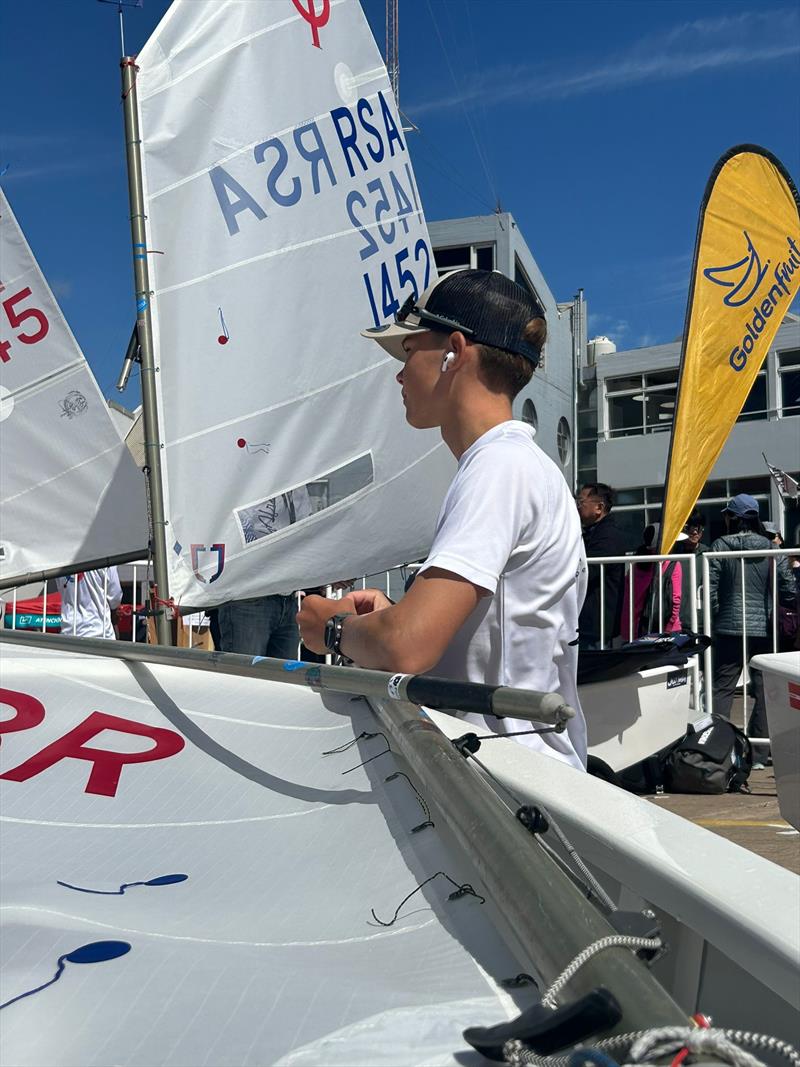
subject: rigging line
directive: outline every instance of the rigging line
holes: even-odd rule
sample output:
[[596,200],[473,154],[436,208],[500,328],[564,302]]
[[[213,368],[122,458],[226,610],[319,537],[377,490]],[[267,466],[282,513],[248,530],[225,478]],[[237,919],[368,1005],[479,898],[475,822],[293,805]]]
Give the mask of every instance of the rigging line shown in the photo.
[[[595,898],[608,912],[615,912],[619,909],[586,865],[574,846],[546,808],[539,804],[543,815],[548,819],[551,828],[568,855],[569,860],[560,857],[553,847],[540,836],[536,836],[539,842],[586,893],[588,899]],[[523,803],[504,783],[494,776],[486,766],[474,753],[464,750],[467,757],[472,759],[493,783],[501,788],[511,797],[517,807],[522,807]],[[571,859],[572,866],[568,865]]]
[[426,885],[441,875],[457,888],[448,896],[448,900],[454,900],[466,895],[474,896],[482,903],[486,902],[485,898],[475,891],[471,884],[467,883],[459,884],[443,871],[438,871],[426,879],[407,895],[403,899],[397,907],[392,919],[387,922],[380,920],[375,913],[374,909],[371,909],[371,915],[378,924],[384,927],[392,926],[396,921],[403,905]]
[[[488,200],[453,177],[452,171],[440,166],[434,160],[428,159],[417,151],[416,158],[417,163],[422,162],[440,174],[454,186],[466,193],[483,207],[489,207],[493,212],[494,206]],[[438,151],[433,143],[423,132],[422,128],[418,128],[418,133],[434,151]]]
[[[465,103],[462,99],[461,104],[465,119],[474,141],[477,153],[485,174],[489,189],[496,204],[498,201],[497,194],[491,179],[486,161],[478,140],[476,132]],[[456,93],[463,94],[456,77],[442,34],[435,16],[431,0],[427,0],[428,7],[453,83]]]
[[[487,141],[485,115],[484,94],[478,94],[478,105],[483,116],[483,123],[479,122],[478,108],[474,110],[475,126],[479,129],[482,144]],[[467,25],[472,41],[472,50],[475,64],[473,70],[480,70],[477,59],[472,32],[469,12],[471,0],[460,0],[465,13],[464,21]],[[450,39],[456,40],[456,29],[451,13],[449,0],[443,0],[443,6],[449,27]],[[497,196],[495,174],[489,163],[488,156],[484,152],[484,163],[490,179],[490,183],[495,193],[495,204],[494,211],[499,204],[499,197]]]

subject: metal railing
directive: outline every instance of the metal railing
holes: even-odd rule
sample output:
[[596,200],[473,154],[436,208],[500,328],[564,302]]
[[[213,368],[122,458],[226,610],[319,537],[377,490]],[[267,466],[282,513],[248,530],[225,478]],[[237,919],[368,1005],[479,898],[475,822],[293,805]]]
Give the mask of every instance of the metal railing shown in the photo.
[[[636,636],[635,617],[635,565],[640,563],[658,566],[658,631],[663,633],[667,609],[661,577],[663,563],[674,561],[689,569],[689,588],[693,593],[689,609],[690,627],[693,632],[702,632],[712,638],[712,645],[704,652],[702,664],[697,656],[692,657],[690,711],[699,716],[713,712],[714,668],[713,628],[709,565],[712,559],[739,560],[742,608],[741,639],[742,643],[743,729],[748,722],[747,700],[750,684],[748,669],[748,634],[746,624],[746,560],[762,558],[800,558],[800,551],[785,549],[707,552],[699,556],[692,554],[633,555],[594,557],[587,560],[589,567],[600,567],[600,648],[610,648],[617,636],[608,633],[606,624],[607,568],[622,565],[625,569],[623,586],[628,592],[627,619],[621,619],[622,600],[618,608],[619,621],[628,635]],[[419,565],[403,564],[386,571],[325,587],[325,596],[339,599],[350,588],[378,587],[385,590],[387,595],[398,600],[408,576]],[[132,591],[132,643],[137,642],[137,604],[147,604],[152,569],[146,560],[120,565],[118,570],[122,586],[130,584]],[[771,615],[771,651],[779,651],[778,598],[778,564],[771,567],[770,581]],[[5,613],[10,605],[11,629],[17,629],[18,587],[5,592]],[[61,632],[76,634],[78,585],[75,581],[72,589],[73,629]],[[47,632],[48,611],[45,584],[42,588],[42,632]],[[198,628],[194,618],[186,626],[191,648]],[[754,744],[768,744],[768,738],[750,738]],[[702,630],[700,626],[700,606],[702,606]],[[103,591],[107,595],[107,574]],[[698,582],[698,564],[701,576]],[[302,594],[298,593],[298,606]]]
[[[738,560],[740,569],[740,592],[742,603],[740,635],[742,646],[743,727],[746,731],[748,715],[747,700],[749,690],[748,657],[748,639],[747,618],[746,559],[784,559],[800,558],[798,550],[776,549],[704,552],[700,555],[686,554],[592,557],[586,563],[600,568],[600,647],[611,647],[614,636],[607,633],[605,614],[607,567],[622,564],[625,568],[623,587],[627,585],[628,595],[627,619],[622,619],[622,602],[617,606],[624,638],[637,635],[634,625],[634,589],[635,563],[649,563],[660,566],[665,561],[676,561],[690,570],[689,589],[693,591],[689,614],[692,632],[701,632],[712,638],[712,643],[703,656],[702,669],[697,656],[692,659],[692,686],[691,709],[694,713],[711,715],[714,705],[714,630],[712,612],[710,580],[710,564],[713,559]],[[778,616],[778,565],[771,566],[769,597],[771,609],[769,626],[772,652],[780,651]],[[665,610],[662,584],[659,573],[658,592],[658,631],[664,632]],[[753,744],[770,744],[766,738],[749,738]],[[702,577],[698,583],[698,565]],[[702,629],[699,609],[700,605],[702,609]]]

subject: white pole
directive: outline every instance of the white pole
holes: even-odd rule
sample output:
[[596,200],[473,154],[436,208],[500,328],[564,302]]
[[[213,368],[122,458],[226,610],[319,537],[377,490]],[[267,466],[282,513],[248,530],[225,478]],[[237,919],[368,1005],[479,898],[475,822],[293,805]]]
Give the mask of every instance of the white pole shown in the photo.
[[[704,632],[707,636],[712,637],[710,593],[710,572],[708,555],[704,554],[702,558],[703,588],[703,610]],[[709,715],[713,714],[713,678],[712,644],[704,651],[704,675],[706,711]]]
[[742,728],[745,733],[747,732],[747,704],[749,675],[748,671],[747,650],[746,615],[745,565],[745,558],[740,558],[741,593],[742,599],[742,649],[743,663],[742,667],[743,689],[743,707],[742,711],[743,717]]
[[601,649],[605,647],[605,564],[600,563],[600,645]]
[[[688,558],[690,573],[690,585],[691,595],[690,616],[691,628],[694,633],[698,633],[697,591],[697,563],[696,554],[692,553]],[[701,709],[700,688],[700,677],[699,660],[698,656],[692,656],[692,681],[695,712],[699,714]]]

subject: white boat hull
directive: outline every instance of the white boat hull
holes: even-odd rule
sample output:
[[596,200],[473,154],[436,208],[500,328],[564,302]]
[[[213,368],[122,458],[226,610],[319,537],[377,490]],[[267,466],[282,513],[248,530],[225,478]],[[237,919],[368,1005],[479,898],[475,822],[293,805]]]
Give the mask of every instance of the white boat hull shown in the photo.
[[626,677],[579,686],[579,696],[586,720],[589,754],[601,760],[614,772],[619,772],[652,755],[683,736],[691,717],[690,710],[691,679],[689,667],[680,668],[664,666],[637,672]]
[[781,814],[794,828],[800,830],[800,652],[766,654],[754,657],[750,662],[751,666],[762,670],[774,772]]

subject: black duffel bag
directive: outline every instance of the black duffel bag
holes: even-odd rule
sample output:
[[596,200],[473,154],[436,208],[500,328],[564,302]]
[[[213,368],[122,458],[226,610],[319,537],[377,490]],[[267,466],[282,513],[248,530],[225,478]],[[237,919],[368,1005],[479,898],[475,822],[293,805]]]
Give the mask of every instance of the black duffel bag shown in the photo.
[[747,783],[752,767],[752,748],[744,733],[727,719],[713,715],[711,723],[698,731],[692,731],[673,747],[665,761],[664,784],[669,792],[700,794],[720,794],[728,792],[749,792]]

